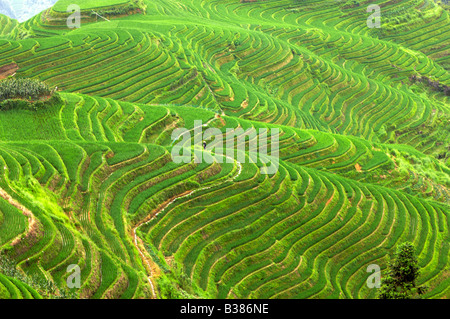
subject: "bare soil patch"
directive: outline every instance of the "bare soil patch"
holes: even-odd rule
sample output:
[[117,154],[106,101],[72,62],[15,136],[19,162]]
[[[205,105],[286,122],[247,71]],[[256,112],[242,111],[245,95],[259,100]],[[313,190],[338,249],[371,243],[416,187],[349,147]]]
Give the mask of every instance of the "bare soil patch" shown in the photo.
[[15,74],[19,68],[19,66],[15,63],[14,63],[0,67],[0,80],[6,79],[7,77]]

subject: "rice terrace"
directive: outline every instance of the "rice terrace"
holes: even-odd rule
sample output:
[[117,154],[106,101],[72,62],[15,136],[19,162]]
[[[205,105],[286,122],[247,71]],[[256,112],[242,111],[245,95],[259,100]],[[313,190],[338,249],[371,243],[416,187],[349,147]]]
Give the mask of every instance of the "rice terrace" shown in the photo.
[[[0,299],[366,299],[401,298],[450,299],[450,2],[443,0],[54,0],[50,6],[24,22],[0,13]],[[0,0],[0,9],[12,5],[13,1]],[[34,0],[23,1],[31,8]]]

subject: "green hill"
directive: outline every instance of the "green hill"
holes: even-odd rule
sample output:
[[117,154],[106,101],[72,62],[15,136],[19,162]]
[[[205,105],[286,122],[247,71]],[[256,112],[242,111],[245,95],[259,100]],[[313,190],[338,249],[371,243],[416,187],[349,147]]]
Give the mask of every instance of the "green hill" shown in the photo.
[[[30,280],[0,272],[0,297],[11,298],[47,297],[72,294],[82,298],[374,298],[377,291],[366,286],[368,264],[379,264],[383,272],[396,245],[406,241],[414,243],[422,273],[419,284],[428,284],[427,298],[449,298],[450,128],[449,10],[431,1],[376,1],[381,8],[381,28],[367,28],[369,1],[278,0],[243,2],[237,0],[69,1],[82,7],[82,28],[69,30],[65,24],[67,1],[60,0],[55,6],[18,25],[0,17],[0,80],[2,67],[17,65],[15,77],[38,79],[59,92],[60,101],[37,110],[17,109],[0,110],[0,256],[12,261]],[[276,174],[262,174],[268,163],[251,161],[250,140],[245,140],[243,131],[235,138],[245,144],[245,161],[221,157],[224,163],[175,163],[171,156],[177,127],[193,131],[195,119],[225,135],[228,129],[279,129],[279,166]],[[81,289],[67,289],[68,265],[81,266]],[[57,290],[50,293],[36,283],[38,279],[54,283]],[[109,21],[90,15],[91,9],[105,15]],[[208,148],[220,145],[218,140],[208,140]],[[187,145],[196,140],[192,135]]]
[[[81,0],[75,4],[79,5],[82,10],[92,9],[104,7],[113,7],[131,2],[131,0]],[[67,11],[67,7],[72,4],[71,0],[60,0],[51,8],[55,11],[60,12],[65,12]]]
[[19,24],[17,20],[9,18],[9,17],[2,14],[0,14],[0,24],[1,28],[0,33],[0,38],[4,37],[12,32],[13,29]]

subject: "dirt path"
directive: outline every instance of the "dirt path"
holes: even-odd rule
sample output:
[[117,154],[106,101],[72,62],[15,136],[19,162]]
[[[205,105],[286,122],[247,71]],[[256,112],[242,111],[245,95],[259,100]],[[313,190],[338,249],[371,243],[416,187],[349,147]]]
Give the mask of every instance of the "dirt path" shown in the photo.
[[[14,199],[7,193],[4,189],[0,188],[0,196],[4,199],[10,204],[18,209],[27,217],[28,217],[28,229],[27,233],[30,233],[34,228],[36,224],[36,220],[32,212]],[[17,244],[20,240],[21,235],[23,234],[19,234],[12,242],[13,246]]]
[[152,290],[153,298],[156,298],[156,293],[154,285],[152,278],[160,274],[160,270],[158,266],[152,259],[146,252],[144,244],[141,238],[137,236],[136,232],[139,227],[149,222],[157,215],[161,212],[168,206],[177,199],[188,195],[194,191],[187,191],[179,195],[174,197],[161,204],[159,208],[153,213],[149,215],[143,220],[136,225],[132,230],[132,236],[134,240],[134,245],[139,253],[149,276],[147,278]]
[[[134,244],[139,253],[144,264],[144,266],[148,274],[147,279],[151,287],[152,293],[152,299],[156,299],[156,293],[154,285],[152,281],[153,275],[154,277],[154,272],[152,269],[152,264],[154,264],[150,257],[145,255],[141,249],[139,245],[143,246],[143,244],[142,239],[137,236],[136,233],[136,229],[140,226],[136,226],[133,230]],[[138,242],[139,239],[139,244]]]
[[19,68],[17,64],[15,63],[14,63],[0,67],[0,80],[5,79],[9,76],[14,75],[17,71]]
[[[194,193],[203,190],[209,189],[213,186],[204,187],[185,192],[179,195],[175,196],[161,204],[159,208],[156,211],[149,215],[143,220],[133,227],[132,232],[132,236],[134,239],[134,244],[140,255],[149,276],[147,278],[150,284],[152,290],[153,298],[156,298],[155,286],[152,280],[155,276],[159,276],[160,270],[158,266],[152,259],[146,251],[142,239],[137,236],[137,229],[142,226],[150,222],[155,218],[174,202],[179,199],[189,196]],[[242,164],[236,160],[238,167],[238,171],[236,175],[226,180],[218,185],[213,185],[216,187],[221,185],[227,182],[235,180],[242,172]],[[225,155],[226,158],[231,158]],[[143,249],[140,248],[141,245]]]

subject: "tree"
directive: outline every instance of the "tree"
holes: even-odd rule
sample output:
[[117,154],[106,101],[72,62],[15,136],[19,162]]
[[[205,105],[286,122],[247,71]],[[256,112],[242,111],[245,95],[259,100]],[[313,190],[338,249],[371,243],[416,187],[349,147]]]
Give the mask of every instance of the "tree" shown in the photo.
[[380,289],[378,295],[378,299],[403,299],[420,298],[425,292],[427,288],[426,286],[417,287],[416,281],[420,274],[420,271],[417,259],[415,255],[414,247],[410,242],[406,242],[398,246],[393,258],[388,265],[388,273],[382,280]]

